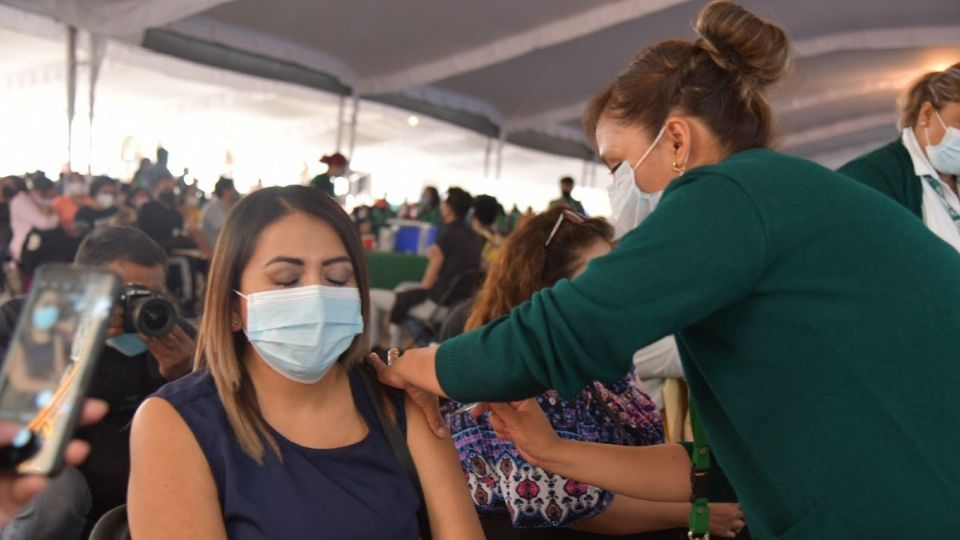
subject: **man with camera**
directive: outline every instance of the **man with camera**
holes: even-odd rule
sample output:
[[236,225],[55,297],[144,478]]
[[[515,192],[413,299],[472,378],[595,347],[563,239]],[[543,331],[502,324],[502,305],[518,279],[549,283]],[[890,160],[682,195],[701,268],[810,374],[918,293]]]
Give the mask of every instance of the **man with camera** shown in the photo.
[[[75,260],[77,264],[107,269],[119,275],[124,285],[115,307],[106,342],[88,396],[106,401],[110,410],[102,422],[80,429],[77,437],[90,443],[90,457],[77,469],[66,468],[30,506],[0,532],[0,540],[24,538],[39,539],[51,538],[73,540],[83,537],[102,514],[114,507],[125,503],[130,464],[129,457],[129,425],[139,404],[162,385],[190,372],[195,348],[195,332],[189,323],[179,318],[173,305],[162,297],[166,281],[166,252],[142,231],[128,227],[105,227],[92,232],[81,244]],[[16,298],[0,307],[0,353],[4,357],[25,299]]]

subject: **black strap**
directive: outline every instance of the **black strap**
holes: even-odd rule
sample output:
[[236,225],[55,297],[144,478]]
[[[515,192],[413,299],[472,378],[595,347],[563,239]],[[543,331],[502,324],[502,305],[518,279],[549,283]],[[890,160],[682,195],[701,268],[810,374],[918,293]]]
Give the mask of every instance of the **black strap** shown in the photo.
[[588,391],[601,409],[603,413],[614,425],[623,439],[626,446],[636,446],[636,442],[629,433],[619,417],[611,410],[606,402],[602,397],[596,387],[596,383],[591,383],[588,387]]
[[365,391],[372,405],[383,433],[401,466],[407,473],[414,486],[419,502],[417,514],[420,540],[431,540],[432,537],[426,505],[420,481],[415,465],[404,436],[394,421],[390,419],[384,410],[381,398],[383,394],[370,368],[361,365],[358,370]]

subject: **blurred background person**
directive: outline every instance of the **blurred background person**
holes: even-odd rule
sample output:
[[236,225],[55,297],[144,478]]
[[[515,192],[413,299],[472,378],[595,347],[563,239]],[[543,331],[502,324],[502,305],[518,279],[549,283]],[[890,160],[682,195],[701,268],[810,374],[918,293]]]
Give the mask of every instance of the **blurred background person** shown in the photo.
[[[55,184],[43,174],[32,176],[10,202],[10,213],[12,236],[9,247],[11,256],[20,266],[24,292],[29,291],[33,270],[40,264],[51,261],[57,255],[69,257],[68,248],[61,244],[66,241],[66,233],[59,228],[59,217],[52,207],[52,201],[56,194]],[[28,254],[25,261],[24,253]]]
[[214,199],[207,203],[203,208],[200,220],[200,225],[206,249],[210,254],[214,250],[217,238],[226,221],[229,212],[238,200],[240,196],[235,187],[234,181],[229,178],[221,177],[214,186]]
[[336,197],[335,188],[333,181],[334,179],[345,175],[348,169],[349,161],[343,154],[337,152],[330,155],[325,155],[318,160],[327,166],[327,170],[323,173],[316,175],[310,182],[310,186],[320,190],[332,197]]
[[58,216],[60,221],[60,225],[65,231],[73,232],[74,219],[79,209],[88,204],[89,202],[88,192],[84,176],[72,171],[71,173],[64,175],[62,186],[62,194],[53,199],[52,205]]
[[86,234],[100,227],[114,224],[119,213],[117,202],[119,194],[118,183],[110,177],[98,175],[90,185],[88,202],[76,213],[76,229],[82,234]]
[[171,175],[156,181],[152,192],[153,198],[140,208],[138,216],[138,227],[166,250],[195,248],[196,244],[190,239],[185,228],[184,217],[178,209],[178,201],[175,192],[175,180]]
[[503,238],[498,227],[498,221],[500,206],[496,198],[489,195],[479,195],[473,200],[472,227],[474,231],[484,239],[481,255],[481,267],[485,270],[496,260],[503,242]]
[[437,188],[432,186],[428,186],[423,189],[420,200],[416,206],[415,211],[415,218],[422,222],[438,225],[444,224],[441,213],[441,199]]
[[573,198],[573,190],[576,183],[572,177],[567,176],[560,179],[559,183],[561,192],[561,197],[550,202],[549,207],[562,206],[566,207],[582,215],[587,215],[581,202]]
[[839,171],[878,190],[892,198],[922,220],[931,231],[956,249],[960,251],[960,199],[958,195],[957,177],[960,172],[960,62],[942,71],[928,72],[916,80],[909,88],[901,105],[899,126],[902,134],[896,140],[842,166]]

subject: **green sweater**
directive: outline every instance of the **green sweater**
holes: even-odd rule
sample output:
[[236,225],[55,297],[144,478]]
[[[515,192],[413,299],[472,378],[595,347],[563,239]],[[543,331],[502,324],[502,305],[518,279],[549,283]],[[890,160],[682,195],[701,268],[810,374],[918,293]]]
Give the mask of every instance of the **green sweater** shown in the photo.
[[437,354],[437,375],[444,391],[459,402],[521,399],[553,387],[569,398],[591,380],[611,381],[629,371],[633,352],[668,334],[677,335],[686,375],[713,449],[740,498],[754,536],[766,539],[914,538],[959,533],[960,467],[952,449],[960,447],[960,403],[953,394],[960,386],[960,254],[928,232],[922,223],[888,198],[810,162],[764,150],[750,150],[687,173],[668,187],[656,211],[609,255],[592,262],[581,276],[535,294],[532,300],[485,327],[444,343]]
[[911,157],[901,140],[899,139],[855,159],[839,168],[839,172],[867,185],[894,199],[922,220],[922,201],[923,193],[921,179],[916,175]]

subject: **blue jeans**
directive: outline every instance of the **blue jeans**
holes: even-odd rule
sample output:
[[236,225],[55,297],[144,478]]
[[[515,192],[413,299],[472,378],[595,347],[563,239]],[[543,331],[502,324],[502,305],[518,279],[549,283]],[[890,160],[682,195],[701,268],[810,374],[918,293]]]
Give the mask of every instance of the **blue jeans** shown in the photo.
[[83,475],[74,468],[67,467],[57,476],[51,479],[46,488],[35,498],[33,502],[0,531],[0,540],[80,540],[92,502],[90,491]]

